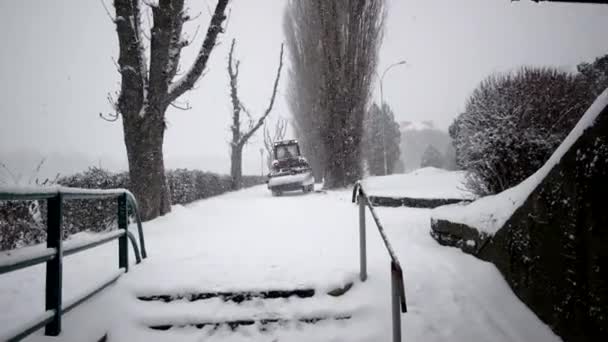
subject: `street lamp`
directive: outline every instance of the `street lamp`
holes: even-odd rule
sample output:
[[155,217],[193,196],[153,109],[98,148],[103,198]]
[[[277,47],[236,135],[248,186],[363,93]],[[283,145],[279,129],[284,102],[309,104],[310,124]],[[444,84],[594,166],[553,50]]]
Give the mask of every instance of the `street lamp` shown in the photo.
[[[386,117],[383,94],[383,80],[389,70],[396,66],[407,64],[405,60],[400,61],[390,65],[384,70],[381,77],[379,77],[380,81],[380,88],[381,106],[382,114]],[[383,153],[384,171],[384,175],[388,175],[388,170],[386,142],[386,124],[384,120],[382,124]],[[376,71],[377,78],[379,76]]]

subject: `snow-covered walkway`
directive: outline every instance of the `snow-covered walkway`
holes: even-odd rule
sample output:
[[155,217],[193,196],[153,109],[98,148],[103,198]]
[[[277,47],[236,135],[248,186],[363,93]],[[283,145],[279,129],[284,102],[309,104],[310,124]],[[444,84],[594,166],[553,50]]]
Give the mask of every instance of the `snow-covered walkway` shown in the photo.
[[[350,191],[274,197],[261,186],[202,201],[184,207],[176,206],[171,214],[148,223],[145,227],[149,257],[102,294],[65,317],[62,341],[88,341],[108,331],[108,341],[388,341],[391,337],[389,259],[371,219],[368,214],[368,282],[358,282],[358,209],[350,200]],[[429,235],[429,210],[379,207],[378,212],[403,266],[409,313],[402,315],[403,341],[555,341],[559,340],[512,292],[494,266],[464,254],[454,248],[440,247]],[[42,313],[44,269],[40,266],[0,277],[0,335],[15,323]],[[64,298],[68,298],[117,269],[116,244],[109,245],[66,259]],[[252,298],[239,303],[212,298],[193,301],[183,299],[167,302],[161,300],[141,301],[138,296],[165,296],[180,297],[204,293],[278,290],[315,289],[315,296],[266,299]],[[201,326],[205,322],[235,321],[254,319],[256,324],[242,326],[233,331],[226,325],[215,328],[211,325]],[[354,287],[341,297],[328,296],[326,291],[354,281]],[[331,318],[312,324],[298,320],[309,317],[326,317]],[[260,328],[260,320],[286,319]],[[154,330],[149,326],[174,325],[170,330]],[[47,341],[39,333],[28,340]]]

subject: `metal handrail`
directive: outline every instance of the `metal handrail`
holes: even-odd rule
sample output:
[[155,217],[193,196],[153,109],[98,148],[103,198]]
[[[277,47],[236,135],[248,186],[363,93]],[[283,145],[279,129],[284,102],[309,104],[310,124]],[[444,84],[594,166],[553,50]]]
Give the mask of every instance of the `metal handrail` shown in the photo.
[[103,199],[112,198],[116,198],[122,195],[126,195],[128,204],[134,215],[137,226],[142,257],[147,259],[147,252],[145,246],[142,223],[137,201],[135,197],[129,190],[120,188],[114,189],[92,189],[56,186],[50,187],[0,187],[0,201],[5,201],[46,200],[61,195],[63,199],[68,200]]
[[[47,200],[47,247],[25,257],[18,255],[0,262],[0,275],[42,263],[46,263],[46,274],[45,313],[34,321],[19,329],[9,332],[7,336],[0,336],[0,340],[19,341],[41,328],[45,326],[45,336],[58,336],[61,331],[61,325],[62,315],[84,302],[117,280],[121,274],[128,271],[128,243],[131,243],[137,263],[147,256],[144,241],[144,235],[136,199],[128,190],[122,189],[99,190],[62,187],[51,187],[47,188],[0,188],[0,200],[22,201],[29,200]],[[76,298],[69,301],[64,305],[62,301],[63,257],[71,255],[106,243],[118,239],[119,271],[100,285]],[[106,199],[107,198],[116,198],[118,203],[118,231],[107,233],[85,243],[63,243],[62,221],[64,200]],[[134,236],[128,229],[128,211],[130,207],[137,224],[141,254]]]
[[407,309],[405,290],[403,279],[403,270],[396,254],[386,234],[383,226],[370,200],[360,182],[357,182],[353,189],[352,202],[359,204],[360,261],[360,278],[362,282],[367,281],[367,263],[366,240],[366,229],[365,206],[370,212],[390,257],[391,261],[391,299],[392,313],[393,335],[393,342],[401,342],[401,312],[406,313]]

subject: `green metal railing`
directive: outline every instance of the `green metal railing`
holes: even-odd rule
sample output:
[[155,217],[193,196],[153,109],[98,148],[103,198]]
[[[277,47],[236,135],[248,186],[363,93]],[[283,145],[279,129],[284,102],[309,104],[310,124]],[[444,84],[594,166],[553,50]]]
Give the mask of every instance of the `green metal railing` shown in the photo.
[[[57,336],[61,333],[62,325],[62,315],[68,312],[115,282],[123,273],[128,271],[129,261],[128,243],[131,242],[137,264],[147,256],[144,240],[143,230],[136,200],[132,194],[125,189],[97,190],[61,187],[23,189],[0,189],[0,201],[10,201],[47,200],[47,248],[39,250],[22,257],[17,253],[13,256],[5,257],[0,260],[0,275],[46,262],[45,312],[30,322],[9,332],[4,336],[0,336],[0,340],[7,341],[18,341],[45,326],[45,336]],[[118,264],[119,270],[103,281],[100,285],[80,296],[63,303],[62,296],[63,270],[63,258],[106,243],[118,239]],[[96,239],[82,243],[63,242],[62,224],[63,210],[63,202],[67,200],[86,200],[103,199],[116,198],[118,206],[117,215],[118,230],[98,236]],[[128,212],[129,206],[134,216],[137,224],[141,254],[134,236],[128,229]]]
[[367,264],[366,241],[366,221],[365,208],[367,205],[390,257],[391,261],[391,298],[392,316],[393,342],[402,342],[401,327],[401,312],[406,313],[407,309],[404,283],[403,280],[403,272],[399,261],[390,243],[379,218],[368,196],[359,181],[354,186],[352,197],[352,203],[358,203],[359,209],[360,262],[360,280],[363,282],[367,280]]

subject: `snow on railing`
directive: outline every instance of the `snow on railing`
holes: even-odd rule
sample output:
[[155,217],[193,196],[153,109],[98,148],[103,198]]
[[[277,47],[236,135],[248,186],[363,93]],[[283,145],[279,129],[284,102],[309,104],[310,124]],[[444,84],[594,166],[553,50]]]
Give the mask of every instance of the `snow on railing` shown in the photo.
[[27,247],[13,251],[5,252],[0,253],[0,274],[11,272],[26,267],[31,266],[51,260],[57,255],[57,248],[39,248],[40,246],[35,246],[33,247]]
[[397,256],[389,241],[382,224],[369,198],[360,182],[357,182],[354,187],[352,197],[352,203],[358,202],[359,208],[360,257],[360,278],[363,282],[367,280],[367,266],[366,243],[366,222],[365,207],[368,207],[385,246],[391,259],[391,298],[392,314],[393,336],[393,342],[401,342],[401,312],[406,313],[407,308],[402,268]]
[[[47,238],[46,249],[39,246],[30,247],[18,250],[0,253],[0,274],[11,272],[46,262],[45,313],[33,320],[19,325],[13,329],[6,336],[2,336],[1,341],[18,341],[45,326],[45,336],[58,336],[61,331],[61,321],[62,315],[98,293],[117,280],[121,274],[128,271],[128,243],[131,242],[137,263],[148,256],[145,249],[143,230],[136,199],[127,189],[114,189],[104,190],[61,187],[39,187],[9,188],[0,187],[0,200],[8,201],[41,200],[47,200]],[[117,239],[118,239],[119,270],[95,288],[72,299],[64,305],[62,303],[63,257],[92,248]],[[62,214],[63,201],[76,199],[83,200],[102,199],[105,198],[116,198],[118,203],[118,230],[99,235],[92,239],[63,243],[62,224]],[[129,206],[136,219],[141,250],[141,255],[135,238],[128,228],[128,212]]]

